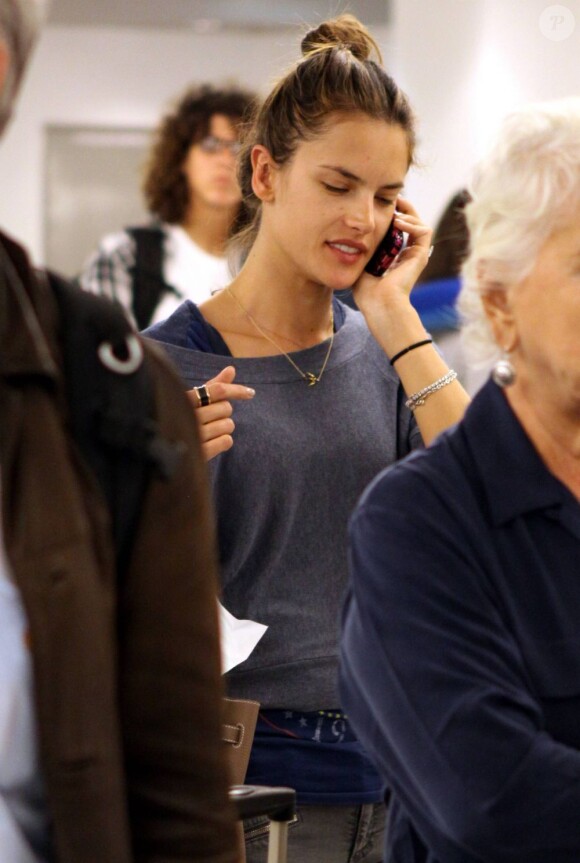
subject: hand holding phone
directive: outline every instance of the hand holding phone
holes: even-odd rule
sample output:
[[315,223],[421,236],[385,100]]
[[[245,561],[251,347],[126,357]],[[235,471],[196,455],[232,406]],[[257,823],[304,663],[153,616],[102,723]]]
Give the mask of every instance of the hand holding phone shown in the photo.
[[403,232],[394,227],[394,217],[386,233],[368,262],[364,271],[376,277],[382,277],[386,271],[391,265],[403,247],[404,239]]

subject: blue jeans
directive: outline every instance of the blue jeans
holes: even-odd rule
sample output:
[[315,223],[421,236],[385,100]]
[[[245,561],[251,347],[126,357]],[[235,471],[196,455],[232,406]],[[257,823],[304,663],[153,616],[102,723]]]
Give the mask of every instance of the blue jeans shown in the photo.
[[[298,809],[296,821],[290,824],[288,832],[288,863],[381,863],[383,856],[387,808],[383,802],[358,806],[303,806]],[[247,863],[266,863],[268,843],[268,818],[257,817],[244,821]]]

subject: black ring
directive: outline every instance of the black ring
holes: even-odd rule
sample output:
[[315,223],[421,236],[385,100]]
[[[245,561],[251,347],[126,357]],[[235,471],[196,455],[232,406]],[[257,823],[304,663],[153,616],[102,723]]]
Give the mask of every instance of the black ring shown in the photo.
[[200,402],[200,407],[207,406],[211,404],[211,399],[209,391],[206,385],[202,385],[194,388],[199,398]]

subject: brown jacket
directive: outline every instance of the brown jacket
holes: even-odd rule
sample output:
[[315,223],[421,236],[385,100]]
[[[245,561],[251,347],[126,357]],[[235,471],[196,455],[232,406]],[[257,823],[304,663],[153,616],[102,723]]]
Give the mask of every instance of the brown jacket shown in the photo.
[[[170,863],[176,861],[235,863],[235,825],[227,797],[228,775],[220,738],[221,687],[215,599],[217,591],[213,533],[206,489],[206,479],[192,416],[179,381],[158,353],[145,346],[155,390],[157,417],[164,438],[187,442],[187,453],[172,480],[151,479],[128,572],[116,574],[108,512],[92,475],[82,466],[67,430],[59,361],[57,309],[47,287],[37,282],[21,249],[0,236],[5,253],[0,264],[0,447],[5,547],[28,614],[41,758],[57,863]],[[12,288],[16,276],[27,290],[23,303]]]

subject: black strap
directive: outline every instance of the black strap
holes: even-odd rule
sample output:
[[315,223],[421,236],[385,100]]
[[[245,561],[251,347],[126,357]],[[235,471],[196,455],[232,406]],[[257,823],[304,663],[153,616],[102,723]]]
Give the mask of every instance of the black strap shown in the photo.
[[175,289],[165,281],[163,275],[164,239],[165,235],[162,229],[156,226],[132,227],[126,229],[127,233],[132,237],[135,243],[135,265],[129,269],[133,280],[132,291],[132,312],[139,330],[145,329],[150,323],[154,312],[163,294],[169,292],[176,293]]
[[122,363],[128,357],[127,339],[133,339],[142,349],[121,308],[102,297],[84,292],[52,273],[48,273],[48,279],[59,308],[61,326],[60,337],[63,353],[63,371],[71,432],[85,461],[96,477],[107,501],[112,521],[119,571],[123,571],[128,561],[146,487],[154,468],[160,476],[170,477],[181,459],[182,447],[160,439],[154,419],[154,394],[146,360],[142,360],[130,374],[118,373],[100,358],[99,350],[103,345]]

